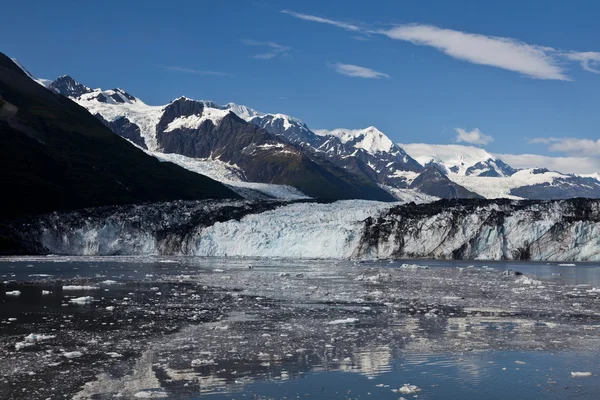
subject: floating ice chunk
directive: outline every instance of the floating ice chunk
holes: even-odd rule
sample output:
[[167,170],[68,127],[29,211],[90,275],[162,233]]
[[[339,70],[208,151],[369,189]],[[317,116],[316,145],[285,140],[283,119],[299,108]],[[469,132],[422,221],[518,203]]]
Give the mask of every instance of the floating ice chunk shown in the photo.
[[15,345],[15,350],[17,351],[22,350],[20,349],[27,347],[32,346],[35,344],[32,342],[24,341],[22,342],[17,342]]
[[47,290],[42,290],[42,295],[49,295],[53,292]]
[[94,286],[78,285],[66,285],[62,287],[62,289],[67,291],[70,290],[96,290],[100,288]]
[[118,283],[117,281],[113,280],[106,280],[100,283],[103,283],[101,284],[108,285],[114,285]]
[[48,340],[56,337],[55,335],[51,335],[37,334],[31,333],[25,337],[25,340],[30,341],[36,342],[39,341]]
[[113,306],[107,306],[105,309],[108,311],[114,311],[115,307]]
[[577,265],[573,263],[560,263],[562,264],[558,264],[558,266],[563,267],[574,267]]
[[515,364],[523,365],[527,363],[522,361],[517,360],[516,362],[515,360]]
[[136,398],[167,398],[168,396],[167,392],[162,389],[158,389],[160,390],[146,390],[140,391],[134,394],[135,399]]
[[522,276],[515,281],[518,283],[520,283],[524,285],[541,285],[542,283],[541,281],[530,278],[526,276]]
[[75,304],[82,305],[89,304],[93,299],[93,297],[89,296],[85,296],[81,297],[70,299],[70,303]]
[[225,271],[222,269],[213,269],[213,272],[221,273]]
[[407,394],[413,394],[418,392],[422,390],[421,389],[415,385],[412,385],[408,383],[406,383],[398,390],[400,393]]
[[424,270],[429,269],[429,266],[420,265],[414,264],[402,264],[399,268],[399,269],[408,270]]
[[13,290],[15,291],[8,291],[6,292],[6,296],[10,296],[17,297],[21,295],[21,292],[17,290]]
[[44,340],[48,340],[57,337],[54,335],[49,335],[37,334],[31,333],[24,338],[24,341],[15,344],[15,348],[18,352],[21,348],[32,346],[36,343]]
[[69,359],[78,358],[83,356],[83,353],[79,351],[73,351],[71,352],[66,352],[62,353],[62,356]]
[[591,377],[592,375],[592,373],[590,372],[571,372],[571,376],[574,377]]
[[345,319],[340,319],[327,322],[327,325],[331,325],[348,324],[354,323],[360,320],[357,318],[347,318]]
[[107,352],[106,354],[112,358],[119,358],[123,357],[122,354],[115,352]]
[[191,365],[193,368],[203,366],[216,365],[216,362],[213,360],[215,359],[195,359],[191,361]]

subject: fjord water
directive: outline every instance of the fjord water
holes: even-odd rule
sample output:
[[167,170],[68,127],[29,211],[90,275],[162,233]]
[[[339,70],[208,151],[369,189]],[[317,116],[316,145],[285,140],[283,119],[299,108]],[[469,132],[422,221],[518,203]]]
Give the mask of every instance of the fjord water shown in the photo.
[[[78,398],[148,397],[210,399],[348,398],[497,399],[600,399],[600,370],[599,305],[600,267],[596,264],[565,265],[521,262],[477,262],[428,260],[383,262],[265,259],[89,257],[29,257],[0,259],[0,359],[0,398],[59,398],[63,393]],[[402,393],[397,390],[408,383],[421,389],[413,393]],[[29,334],[55,336],[47,340],[28,341]],[[591,376],[573,377],[571,372],[592,372]],[[499,273],[506,270],[519,271],[523,276]],[[82,357],[67,357],[77,351]],[[20,342],[28,346],[15,350]]]

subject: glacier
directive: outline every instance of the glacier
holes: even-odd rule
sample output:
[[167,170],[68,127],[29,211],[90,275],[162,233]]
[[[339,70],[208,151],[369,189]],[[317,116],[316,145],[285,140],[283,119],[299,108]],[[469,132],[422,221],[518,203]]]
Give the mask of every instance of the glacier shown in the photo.
[[56,213],[3,223],[0,227],[3,254],[53,254],[94,256],[125,255],[228,256],[333,259],[391,259],[424,258],[447,259],[576,261],[600,261],[600,200],[575,199],[557,201],[475,200],[442,200],[431,203],[388,203],[354,200],[320,203],[312,200],[214,201],[185,201],[96,208],[64,213]]

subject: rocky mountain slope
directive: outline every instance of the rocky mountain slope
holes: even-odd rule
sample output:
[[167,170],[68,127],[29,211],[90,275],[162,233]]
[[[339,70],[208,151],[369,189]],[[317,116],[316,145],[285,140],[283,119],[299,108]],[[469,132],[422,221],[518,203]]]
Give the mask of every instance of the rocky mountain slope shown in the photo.
[[242,182],[251,183],[289,185],[312,197],[336,199],[353,198],[391,200],[389,194],[402,190],[445,198],[495,198],[558,199],[578,197],[600,198],[600,180],[594,176],[580,176],[536,169],[517,170],[483,149],[474,146],[414,144],[397,145],[374,126],[362,129],[311,130],[302,120],[283,114],[270,114],[232,103],[221,105],[208,101],[198,101],[182,97],[164,106],[150,106],[120,88],[108,90],[92,89],[66,75],[50,83],[38,81],[58,93],[68,96],[87,109],[113,131],[140,147],[160,157],[164,154],[181,155],[205,164],[214,161],[227,164],[239,171]]
[[270,134],[259,126],[245,121],[262,114],[243,106],[232,104],[222,106],[206,101],[196,101],[183,96],[164,106],[150,106],[123,90],[116,88],[111,90],[91,89],[68,76],[63,76],[50,84],[49,89],[65,94],[84,107],[116,133],[154,154],[175,154],[198,160],[211,160],[228,164],[240,170],[245,181],[269,184],[288,185],[296,188],[308,196],[325,199],[339,199],[358,198],[387,201],[393,201],[394,197],[367,178],[352,173],[276,135]]
[[0,168],[2,172],[3,206],[0,210],[0,218],[46,212],[104,205],[181,199],[238,198],[236,194],[220,183],[206,177],[190,172],[171,163],[164,163],[138,149],[112,132],[84,109],[65,97],[56,94],[37,83],[9,58],[0,53]]

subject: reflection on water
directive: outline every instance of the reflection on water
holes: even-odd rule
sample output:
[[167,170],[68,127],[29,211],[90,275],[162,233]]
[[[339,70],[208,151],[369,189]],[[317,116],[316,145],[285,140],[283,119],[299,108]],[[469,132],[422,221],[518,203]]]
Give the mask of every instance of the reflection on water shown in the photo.
[[[21,260],[0,260],[0,356],[14,364],[0,366],[1,374],[15,374],[19,383],[42,376],[50,382],[71,377],[74,366],[90,376],[81,382],[75,380],[78,399],[165,397],[183,399],[312,398],[325,399],[352,398],[396,399],[400,398],[445,399],[600,399],[600,295],[591,288],[600,286],[600,270],[594,263],[569,267],[536,263],[486,263],[417,261],[430,270],[399,270],[400,262],[365,262],[265,260],[233,259],[33,258]],[[14,345],[30,333],[52,333],[59,337],[18,353]],[[86,361],[68,360],[61,355],[65,348],[85,352]],[[14,386],[11,378],[0,379],[0,395]],[[529,279],[497,273],[497,269],[522,271]],[[407,382],[422,389],[414,393],[403,393],[398,390]],[[83,296],[94,298],[89,304],[73,305],[70,299]],[[591,377],[570,377],[576,371],[593,373]],[[89,289],[65,290],[63,286],[75,284]],[[20,296],[5,295],[9,291],[20,291]],[[124,358],[106,356],[117,353]]]

